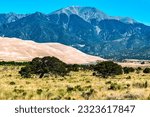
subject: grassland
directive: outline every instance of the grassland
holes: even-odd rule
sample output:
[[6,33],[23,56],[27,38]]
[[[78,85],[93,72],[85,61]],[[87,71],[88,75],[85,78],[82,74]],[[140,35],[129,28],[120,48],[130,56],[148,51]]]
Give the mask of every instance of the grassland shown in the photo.
[[33,78],[23,79],[18,73],[18,72],[22,66],[14,66],[8,65],[2,66],[1,64],[0,69],[0,99],[3,100],[57,100],[83,100],[87,99],[92,100],[96,100],[127,99],[132,99],[136,100],[140,99],[142,100],[146,100],[150,99],[150,74],[146,74],[142,73],[142,71],[138,73],[133,73],[120,75],[118,76],[110,77],[106,79],[100,77],[92,76],[93,71],[86,71],[72,72],[67,76],[63,77],[47,76],[45,78],[39,79],[38,76],[33,76]]

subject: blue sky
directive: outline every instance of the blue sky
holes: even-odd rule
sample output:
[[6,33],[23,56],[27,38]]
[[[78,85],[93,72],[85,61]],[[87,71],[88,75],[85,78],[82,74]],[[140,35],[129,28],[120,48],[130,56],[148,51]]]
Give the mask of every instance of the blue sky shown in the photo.
[[21,13],[32,13],[37,11],[45,13],[50,13],[53,11],[69,6],[88,6],[95,7],[108,14],[108,15],[115,16],[127,16],[132,18],[136,20],[144,23],[150,25],[150,0],[0,0],[0,13],[6,13],[10,12]]

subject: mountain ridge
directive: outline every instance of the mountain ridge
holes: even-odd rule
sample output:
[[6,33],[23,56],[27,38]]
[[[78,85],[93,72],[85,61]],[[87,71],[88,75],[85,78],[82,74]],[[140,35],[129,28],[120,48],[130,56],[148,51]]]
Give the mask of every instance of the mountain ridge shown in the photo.
[[[113,19],[121,21],[125,23],[134,23],[138,22],[133,19],[128,17],[112,16],[110,16],[106,14],[102,11],[94,7],[90,7],[74,6],[67,6],[69,7],[58,9],[60,10],[53,11],[50,13],[46,13],[48,14],[41,12],[37,11],[34,13],[23,14],[15,13],[13,12],[0,14],[0,15],[4,15],[1,17],[7,17],[11,20],[7,22],[6,20],[5,23],[10,23],[27,16],[30,15],[38,13],[42,14],[47,16],[55,14],[59,14],[64,13],[68,15],[74,14],[78,15],[79,16],[85,20],[88,21],[88,19],[87,19],[83,16],[81,16],[85,14],[83,14],[84,12],[87,16],[86,12],[87,14],[86,8],[89,11],[93,12],[91,13],[97,12],[96,16],[93,17],[93,16],[94,14],[92,15],[90,14],[92,17],[93,18],[99,18],[99,22],[100,20],[109,19]],[[74,12],[70,9],[76,9],[75,11],[77,12]],[[81,11],[83,11],[79,14],[77,10]],[[2,20],[1,18],[0,21]],[[70,14],[69,13],[70,11]]]
[[90,22],[91,19],[97,19],[99,21],[106,19],[113,19],[118,20],[125,23],[132,23],[130,24],[136,23],[136,21],[128,17],[122,17],[110,16],[106,14],[100,10],[99,10],[94,7],[86,7],[74,6],[70,6],[72,7],[68,7],[60,9],[51,13],[52,14],[61,14],[63,13],[69,16],[72,14],[78,15],[79,16],[85,20],[85,21]]
[[[88,54],[99,56],[104,58],[117,60],[128,59],[150,59],[150,27],[140,23],[136,22],[129,21],[129,23],[127,23],[117,19],[103,19],[103,17],[98,17],[103,20],[99,20],[96,16],[98,15],[89,15],[89,19],[82,18],[82,16],[78,15],[77,11],[74,13],[70,13],[69,16],[67,14],[63,13],[62,9],[55,12],[48,14],[44,14],[39,12],[33,13],[35,14],[30,14],[20,19],[19,18],[15,21],[10,23],[3,23],[0,27],[0,36],[9,37],[13,37],[20,38],[26,40],[31,40],[42,43],[49,42],[56,42],[71,46],[76,48]],[[78,11],[82,11],[81,14],[88,13],[93,13],[97,14],[102,12],[95,8],[83,7]],[[73,8],[71,7],[69,8],[72,9],[77,8],[75,7]]]

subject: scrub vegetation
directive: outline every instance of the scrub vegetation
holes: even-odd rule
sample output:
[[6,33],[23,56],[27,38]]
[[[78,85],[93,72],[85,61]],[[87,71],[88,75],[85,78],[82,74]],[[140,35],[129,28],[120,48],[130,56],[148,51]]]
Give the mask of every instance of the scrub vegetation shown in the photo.
[[[43,59],[45,61],[53,59],[54,61],[50,64],[57,62],[57,67],[57,69],[50,69],[46,62],[44,65],[48,67],[40,67],[35,65],[43,60],[38,58],[33,59],[39,62],[33,64],[36,66],[36,70],[31,68],[33,62],[21,64],[7,63],[0,64],[0,99],[11,100],[69,100],[125,100],[123,99],[132,100],[150,100],[150,74],[148,68],[123,68],[115,63],[111,62],[106,62],[98,63],[95,65],[67,65],[61,62],[55,58],[48,57]],[[59,68],[63,68],[63,72],[65,69],[65,74],[62,74],[62,71],[59,70]],[[30,75],[25,76],[28,71]],[[27,68],[27,71],[21,71]],[[40,68],[39,72],[34,72],[38,70]],[[60,65],[62,67],[58,67]]]

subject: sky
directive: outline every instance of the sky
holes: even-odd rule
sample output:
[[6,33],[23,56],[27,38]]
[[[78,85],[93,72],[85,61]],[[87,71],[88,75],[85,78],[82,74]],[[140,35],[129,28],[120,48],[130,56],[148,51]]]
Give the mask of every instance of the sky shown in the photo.
[[50,13],[53,11],[70,6],[82,6],[82,7],[86,6],[90,7],[94,7],[102,11],[111,16],[118,16],[129,17],[134,19],[137,21],[150,25],[150,0],[0,0],[0,13],[8,13],[10,12],[28,14],[26,13],[42,12],[48,14],[46,13]]

